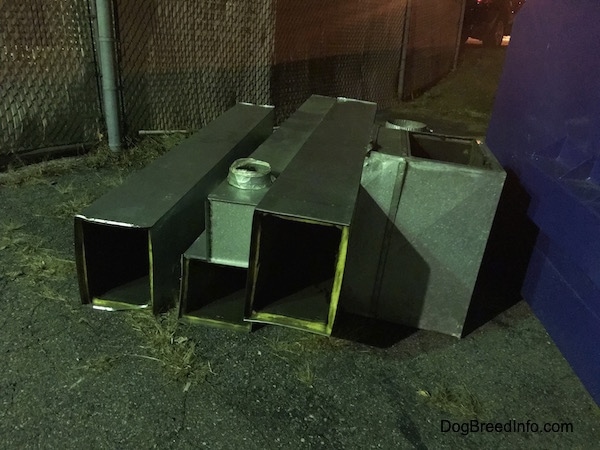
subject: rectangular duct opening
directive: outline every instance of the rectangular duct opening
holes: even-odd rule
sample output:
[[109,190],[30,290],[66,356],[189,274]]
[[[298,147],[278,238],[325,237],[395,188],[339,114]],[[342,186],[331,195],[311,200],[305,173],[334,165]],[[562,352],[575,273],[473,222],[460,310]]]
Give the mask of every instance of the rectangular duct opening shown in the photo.
[[[335,311],[339,294],[339,286],[345,262],[345,246],[347,241],[347,229],[329,224],[269,214],[257,214],[254,220],[258,222],[257,242],[254,247],[257,254],[254,261],[251,297],[252,305],[250,320],[260,322],[266,318],[269,322],[324,334],[329,334],[333,319],[330,310]],[[340,248],[344,248],[343,255],[340,255]]]
[[214,264],[200,259],[186,259],[184,265],[184,283],[182,295],[183,297],[181,317],[189,322],[195,322],[227,328],[250,330],[251,324],[244,322],[244,311],[246,292],[246,283],[247,269]]
[[207,256],[207,232],[199,236],[183,255],[179,316],[188,323],[199,323],[211,326],[242,331],[251,331],[251,323],[244,321],[247,269],[227,265],[217,264]]
[[474,167],[481,168],[493,168],[492,164],[476,141],[472,139],[463,139],[452,137],[446,137],[439,135],[413,133],[409,133],[410,147],[410,155],[416,157],[426,159],[446,162]]
[[77,220],[79,224],[84,251],[83,253],[85,270],[91,303],[95,306],[114,309],[130,309],[146,307],[151,303],[150,270],[150,256],[148,229],[139,228],[123,227]]
[[190,322],[200,322],[226,328],[240,328],[249,329],[249,324],[244,324],[244,302],[246,295],[246,276],[247,270],[236,267],[223,266],[196,259],[188,259],[185,264],[187,273],[184,277],[187,281],[183,288],[184,306],[181,317]]

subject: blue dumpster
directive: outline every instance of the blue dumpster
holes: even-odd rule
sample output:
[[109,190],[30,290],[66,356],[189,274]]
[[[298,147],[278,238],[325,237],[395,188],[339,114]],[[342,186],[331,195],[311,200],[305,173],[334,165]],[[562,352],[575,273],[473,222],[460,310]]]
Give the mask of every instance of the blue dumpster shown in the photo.
[[518,14],[514,26],[486,140],[489,147],[506,169],[514,172],[530,197],[528,215],[539,231],[522,289],[522,294],[597,403],[600,403],[600,57],[600,3],[593,0],[581,0],[573,4],[559,0],[534,1],[530,0]]

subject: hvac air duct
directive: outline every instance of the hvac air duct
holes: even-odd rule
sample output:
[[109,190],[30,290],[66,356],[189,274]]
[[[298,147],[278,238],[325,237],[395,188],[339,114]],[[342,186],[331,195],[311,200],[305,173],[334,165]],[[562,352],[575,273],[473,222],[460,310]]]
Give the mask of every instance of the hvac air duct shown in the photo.
[[75,217],[75,240],[78,275],[82,301],[102,309],[124,309],[152,307],[155,312],[163,311],[174,302],[179,273],[178,266],[181,255],[204,229],[205,221],[202,207],[209,192],[222,180],[226,178],[228,169],[234,160],[247,156],[271,134],[274,117],[273,108],[239,104],[142,170],[130,176],[124,184],[103,196]]
[[341,307],[354,313],[382,319],[418,328],[437,331],[455,336],[461,336],[479,269],[506,174],[486,146],[481,142],[469,139],[425,133],[417,133],[381,128],[378,135],[378,151],[371,152],[365,163],[355,219],[348,251],[348,260],[342,293]]
[[[206,204],[206,232],[183,254],[180,314],[185,321],[246,331],[251,328],[251,323],[244,321],[244,308],[246,296],[245,284],[249,258],[252,224],[254,210],[269,190],[269,183],[260,189],[243,189],[249,185],[255,185],[255,179],[261,177],[260,168],[269,165],[271,178],[275,181],[336,104],[336,99],[314,95],[308,100],[267,139],[246,161],[240,161],[231,166],[229,179],[222,182],[208,197]],[[240,167],[245,167],[248,163],[257,164],[256,177],[232,172]]]
[[346,262],[348,238],[358,192],[364,158],[370,139],[376,108],[375,104],[356,100],[338,99],[334,107],[321,123],[258,205],[254,213],[248,282],[248,298],[245,315],[248,321],[281,325],[325,335],[331,334]]

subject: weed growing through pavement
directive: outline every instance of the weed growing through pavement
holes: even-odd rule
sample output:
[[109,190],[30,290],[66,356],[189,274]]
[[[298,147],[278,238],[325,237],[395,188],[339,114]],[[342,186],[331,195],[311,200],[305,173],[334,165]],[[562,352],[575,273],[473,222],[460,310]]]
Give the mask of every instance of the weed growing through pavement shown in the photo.
[[3,235],[0,239],[0,249],[8,252],[11,262],[11,270],[5,272],[4,276],[10,281],[20,280],[31,288],[34,294],[45,299],[56,301],[62,304],[73,313],[78,311],[69,299],[51,287],[52,283],[67,279],[75,275],[75,260],[64,256],[58,251],[48,247],[46,242],[38,236],[22,232],[23,224],[14,220],[0,221],[0,231]]
[[274,338],[267,338],[267,346],[275,356],[283,360],[291,366],[297,379],[311,388],[316,378],[314,370],[314,366],[310,362],[316,353],[331,350],[345,345],[344,341],[339,339],[313,334],[309,334],[298,339],[288,340],[282,339],[278,337]]
[[70,195],[76,192],[77,188],[74,186],[72,182],[67,183],[69,184],[51,184],[51,185],[56,191],[62,195]]
[[36,280],[45,279],[55,280],[58,278],[65,279],[75,274],[75,261],[69,258],[65,258],[58,252],[50,248],[44,247],[25,246],[18,256],[19,256],[24,273],[31,276]]
[[315,375],[314,371],[312,367],[307,360],[302,366],[296,369],[296,375],[298,380],[302,383],[312,388],[315,380]]
[[461,418],[481,418],[484,412],[482,405],[478,398],[468,390],[466,386],[456,386],[452,388],[440,385],[435,387],[431,392],[423,389],[417,391],[418,395],[427,402],[445,412]]
[[10,251],[13,259],[11,279],[15,279],[22,275],[27,277],[30,284],[37,284],[41,281],[47,280],[65,279],[75,274],[75,261],[69,257],[65,257],[58,251],[48,247],[46,242],[38,236],[19,231],[23,225],[16,222],[10,223],[3,222],[0,226],[0,230],[12,230],[4,233],[0,239],[0,250]]
[[121,185],[125,180],[125,178],[123,174],[123,170],[119,169],[117,173],[116,174],[109,177],[105,177],[103,181],[103,184],[108,187],[111,188],[117,187]]
[[150,355],[134,355],[136,356],[157,361],[162,365],[168,375],[175,380],[185,383],[184,390],[188,389],[193,384],[203,381],[211,370],[208,362],[201,361],[197,356],[195,342],[187,337],[177,334],[179,324],[176,310],[155,317],[149,310],[131,311],[127,319],[133,328],[142,335],[145,344],[142,348],[148,351]]
[[110,356],[105,354],[88,360],[82,368],[87,371],[99,373],[105,373],[111,370],[117,363],[118,357]]
[[[66,309],[68,309],[70,313],[74,314],[78,314],[80,312],[79,307],[79,303],[75,303],[55,289],[45,284],[41,284],[35,288],[34,291],[38,296],[44,299],[54,301],[60,304]],[[81,318],[79,322],[86,322],[85,318]]]
[[335,338],[313,334],[309,334],[296,340],[285,340],[278,337],[271,339],[267,339],[267,346],[278,356],[283,357],[292,355],[297,356],[304,355],[308,353],[337,348],[340,348],[345,345],[345,341]]
[[93,202],[94,198],[90,193],[84,191],[79,193],[75,194],[69,199],[65,201],[54,206],[51,211],[54,216],[61,218],[69,218],[80,212],[89,205]]

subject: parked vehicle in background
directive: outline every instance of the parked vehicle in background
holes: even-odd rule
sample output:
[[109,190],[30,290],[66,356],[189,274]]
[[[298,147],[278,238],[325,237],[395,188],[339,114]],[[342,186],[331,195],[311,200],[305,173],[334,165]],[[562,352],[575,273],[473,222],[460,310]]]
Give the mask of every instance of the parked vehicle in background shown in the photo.
[[515,15],[525,2],[525,0],[467,0],[465,10],[462,34],[464,42],[469,37],[481,40],[485,46],[500,46],[504,35],[509,35],[510,33]]

